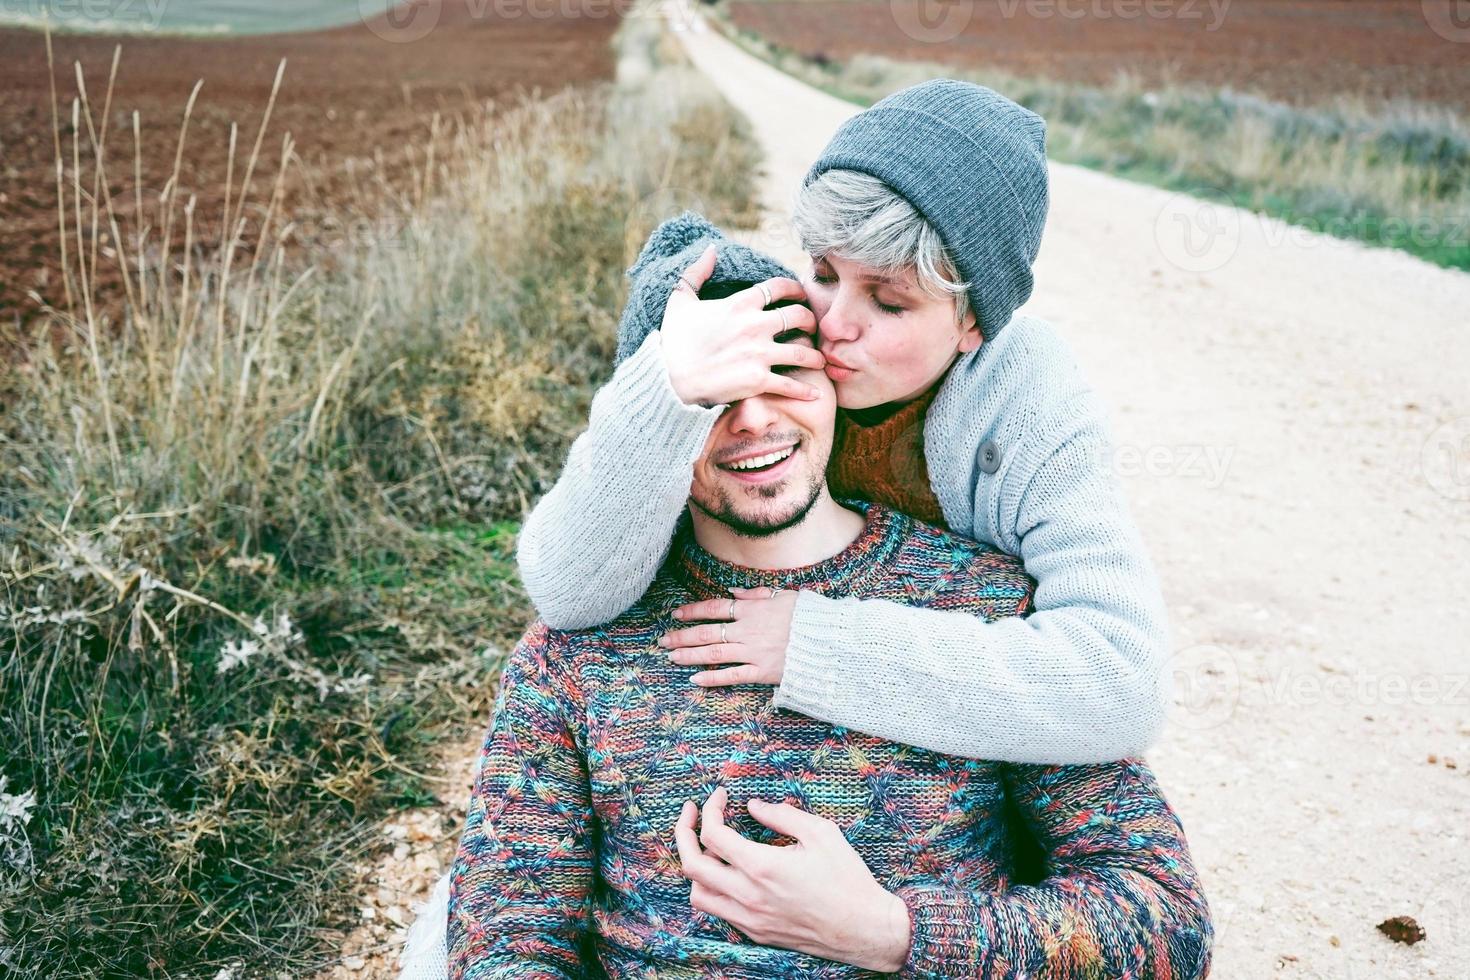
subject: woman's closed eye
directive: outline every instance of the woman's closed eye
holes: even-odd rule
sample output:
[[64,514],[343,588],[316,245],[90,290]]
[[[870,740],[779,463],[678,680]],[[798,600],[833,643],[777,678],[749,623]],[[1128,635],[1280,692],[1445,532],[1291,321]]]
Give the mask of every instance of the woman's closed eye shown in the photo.
[[[893,316],[901,315],[907,309],[903,306],[886,303],[879,299],[875,291],[869,295],[875,306],[884,313]],[[822,285],[830,285],[836,282],[838,277],[834,274],[824,275],[814,270],[812,274],[813,281]]]

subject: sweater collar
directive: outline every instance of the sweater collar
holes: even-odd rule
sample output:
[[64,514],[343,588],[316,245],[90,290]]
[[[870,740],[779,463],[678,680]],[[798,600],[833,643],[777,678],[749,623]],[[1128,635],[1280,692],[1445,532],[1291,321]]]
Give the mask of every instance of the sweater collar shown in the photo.
[[927,389],[911,401],[876,418],[864,415],[868,410],[842,410],[840,414],[848,425],[861,431],[875,432],[887,429],[902,429],[924,417],[947,377],[947,373],[938,379]]
[[844,595],[858,591],[860,586],[885,570],[908,534],[910,521],[903,515],[879,504],[850,500],[840,503],[864,514],[865,524],[857,538],[836,555],[815,564],[788,569],[760,569],[736,564],[719,559],[698,544],[686,518],[677,544],[678,566],[692,592],[700,595],[725,596],[732,587],[753,588],[763,586],[788,589],[807,589],[825,594]]

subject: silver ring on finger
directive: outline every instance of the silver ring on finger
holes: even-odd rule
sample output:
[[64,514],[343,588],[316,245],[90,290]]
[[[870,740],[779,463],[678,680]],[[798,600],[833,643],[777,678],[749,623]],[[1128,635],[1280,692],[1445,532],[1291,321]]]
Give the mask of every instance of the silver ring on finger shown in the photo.
[[698,295],[698,290],[686,278],[679,274],[679,280],[682,285],[688,288],[689,291],[696,296]]
[[727,643],[727,639],[726,630],[727,624],[723,623],[721,625],[721,643],[722,645]]
[[757,284],[762,291],[764,298],[763,307],[768,307],[773,302],[773,298],[769,288],[765,282],[762,282]]
[[736,599],[732,598],[730,602],[730,610],[728,616],[729,619],[734,620],[736,613]]
[[785,307],[776,309],[780,318],[782,326],[781,329],[783,333],[789,329],[786,318]]

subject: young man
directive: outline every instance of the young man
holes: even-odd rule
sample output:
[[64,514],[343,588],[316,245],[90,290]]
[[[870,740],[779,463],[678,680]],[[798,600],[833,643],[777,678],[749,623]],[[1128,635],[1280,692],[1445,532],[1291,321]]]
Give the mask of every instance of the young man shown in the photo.
[[[949,756],[861,734],[773,706],[768,685],[699,688],[658,643],[680,605],[729,597],[731,587],[809,590],[838,599],[876,598],[995,620],[1027,611],[1033,589],[1018,560],[879,505],[833,500],[825,481],[836,407],[834,389],[820,369],[788,369],[820,392],[815,401],[763,393],[725,408],[695,465],[687,512],[664,564],[640,602],[602,626],[561,632],[535,622],[509,658],[451,879],[448,933],[451,977],[857,977],[874,970],[916,977],[1204,977],[1212,935],[1208,909],[1178,821],[1140,761],[1070,766],[1013,765]],[[1046,878],[1034,886],[1010,886],[1018,840],[1003,812],[1017,806],[1046,854]],[[761,895],[774,886],[801,899],[772,922]],[[694,804],[705,803],[700,841],[694,839]],[[770,844],[778,833],[796,842],[780,851]]]

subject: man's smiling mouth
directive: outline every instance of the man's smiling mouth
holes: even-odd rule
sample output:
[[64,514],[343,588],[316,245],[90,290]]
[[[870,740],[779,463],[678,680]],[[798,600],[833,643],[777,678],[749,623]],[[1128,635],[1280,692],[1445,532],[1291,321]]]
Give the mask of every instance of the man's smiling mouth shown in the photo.
[[717,464],[718,469],[737,474],[752,475],[768,472],[780,466],[793,456],[800,447],[799,442],[782,448],[741,458],[731,462]]

